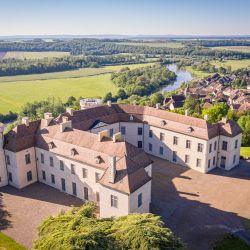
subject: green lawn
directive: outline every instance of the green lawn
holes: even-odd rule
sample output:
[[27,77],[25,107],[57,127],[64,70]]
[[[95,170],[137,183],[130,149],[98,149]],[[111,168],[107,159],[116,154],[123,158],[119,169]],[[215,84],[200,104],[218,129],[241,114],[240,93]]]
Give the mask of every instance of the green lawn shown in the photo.
[[244,68],[248,66],[250,66],[250,59],[247,59],[243,60],[227,60],[222,62],[216,61],[211,61],[211,64],[215,65],[217,67],[223,66],[221,67],[231,66],[232,68],[232,70],[236,70],[240,68]]
[[213,249],[214,250],[250,250],[250,246],[249,246],[244,242],[239,239],[229,235],[227,235],[223,240],[219,241]]
[[54,51],[42,52],[32,52],[14,51],[10,51],[9,53],[8,51],[4,57],[4,59],[11,58],[22,59],[41,59],[47,57],[61,57],[68,56],[69,54],[69,52],[58,52]]
[[246,157],[250,157],[250,147],[241,147],[240,151],[240,155]]
[[217,50],[225,50],[234,51],[245,52],[250,53],[250,46],[222,46],[220,47],[213,47],[210,49]]
[[195,80],[207,77],[208,76],[213,74],[214,73],[209,73],[201,71],[195,70],[191,67],[193,66],[186,66],[185,69],[186,70],[190,72],[194,78]]
[[14,240],[0,232],[0,250],[26,250],[26,248],[25,248],[14,241]]
[[[112,74],[106,72],[114,72],[126,66],[126,65],[119,65],[117,66],[109,66],[102,68],[92,69],[83,69],[76,71],[72,71],[52,73],[36,75],[29,75],[9,77],[0,77],[0,113],[6,114],[10,111],[16,112],[20,111],[21,107],[27,102],[31,102],[45,99],[48,97],[56,97],[60,98],[64,101],[70,96],[81,97],[102,97],[109,91],[115,93],[117,89],[112,82],[110,78]],[[150,64],[135,64],[133,65],[127,65],[131,68],[143,67]]]

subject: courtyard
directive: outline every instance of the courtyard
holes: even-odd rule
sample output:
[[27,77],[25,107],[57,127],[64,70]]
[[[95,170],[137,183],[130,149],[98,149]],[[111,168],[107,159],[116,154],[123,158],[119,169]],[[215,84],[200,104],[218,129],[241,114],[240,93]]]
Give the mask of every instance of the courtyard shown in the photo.
[[161,215],[165,224],[187,244],[188,249],[200,249],[205,250],[212,249],[216,241],[222,238],[224,234],[233,232],[240,229],[250,229],[250,163],[241,161],[241,165],[228,172],[218,169],[213,171],[208,174],[202,174],[194,170],[176,165],[159,159],[154,157],[153,177],[152,186],[152,212]]

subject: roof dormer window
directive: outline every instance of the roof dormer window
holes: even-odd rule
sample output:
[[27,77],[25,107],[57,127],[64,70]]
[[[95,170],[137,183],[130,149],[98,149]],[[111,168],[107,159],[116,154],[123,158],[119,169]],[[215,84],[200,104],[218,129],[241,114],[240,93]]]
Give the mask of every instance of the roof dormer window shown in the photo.
[[76,149],[74,148],[72,149],[71,150],[71,156],[77,155],[78,153]]
[[55,143],[52,141],[53,142],[49,142],[48,145],[49,149],[52,149],[56,147]]
[[165,120],[162,120],[161,122],[161,126],[165,126],[167,124]]

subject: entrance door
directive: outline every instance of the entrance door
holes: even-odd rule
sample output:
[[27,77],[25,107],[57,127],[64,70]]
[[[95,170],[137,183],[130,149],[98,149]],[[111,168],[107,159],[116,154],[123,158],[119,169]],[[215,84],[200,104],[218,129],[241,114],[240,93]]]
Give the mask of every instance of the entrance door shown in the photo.
[[84,199],[87,200],[88,200],[89,196],[88,198],[88,188],[86,187],[84,187]]
[[221,157],[221,162],[220,167],[225,169],[226,165],[226,157],[222,156]]

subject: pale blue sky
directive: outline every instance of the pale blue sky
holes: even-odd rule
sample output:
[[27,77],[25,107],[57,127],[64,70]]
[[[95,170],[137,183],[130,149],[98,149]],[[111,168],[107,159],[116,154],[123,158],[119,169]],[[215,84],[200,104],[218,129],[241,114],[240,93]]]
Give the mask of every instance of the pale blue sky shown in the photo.
[[139,34],[148,35],[165,35],[169,34],[184,35],[250,35],[250,0],[125,0],[64,0],[0,0],[0,35],[38,35],[61,34],[85,35],[100,34],[122,34],[135,35]]

